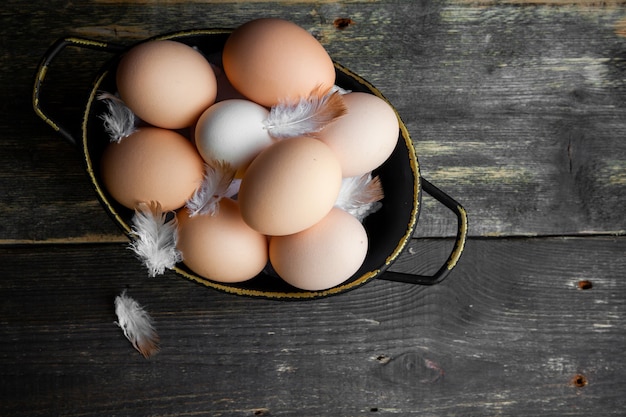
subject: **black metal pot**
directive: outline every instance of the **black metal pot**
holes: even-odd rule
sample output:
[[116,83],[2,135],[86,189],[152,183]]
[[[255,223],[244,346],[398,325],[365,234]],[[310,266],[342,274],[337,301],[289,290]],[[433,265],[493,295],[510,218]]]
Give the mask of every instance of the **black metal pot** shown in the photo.
[[[467,215],[463,207],[453,199],[420,176],[419,165],[411,139],[405,125],[400,121],[399,138],[396,148],[388,160],[374,171],[381,179],[385,195],[382,208],[365,219],[364,224],[369,237],[369,249],[363,265],[350,279],[335,287],[322,291],[303,291],[290,286],[273,274],[264,272],[246,282],[234,284],[219,283],[196,275],[182,264],[175,267],[175,271],[186,278],[221,291],[242,295],[281,299],[312,299],[340,293],[353,289],[374,278],[379,278],[422,285],[431,285],[441,282],[456,265],[462,253],[467,235]],[[99,91],[116,92],[115,70],[120,58],[132,46],[122,46],[86,39],[69,37],[60,39],[51,46],[42,59],[36,74],[33,95],[33,107],[38,116],[73,145],[82,148],[87,172],[104,208],[125,233],[130,236],[130,222],[133,212],[117,203],[103,187],[99,171],[99,159],[109,140],[100,117],[106,110],[103,103],[95,98]],[[39,98],[48,68],[60,52],[67,46],[93,49],[114,54],[113,58],[97,74],[87,101],[82,120],[82,137],[78,139],[66,129],[51,119],[43,109]],[[450,209],[457,217],[457,233],[454,247],[445,263],[431,276],[415,275],[389,271],[388,269],[404,249],[414,233],[419,216],[422,191],[426,192]],[[179,41],[197,48],[205,55],[219,54],[232,29],[207,29],[176,32],[148,39],[167,39]],[[384,98],[375,87],[340,64],[335,63],[337,85],[348,90],[366,92]]]

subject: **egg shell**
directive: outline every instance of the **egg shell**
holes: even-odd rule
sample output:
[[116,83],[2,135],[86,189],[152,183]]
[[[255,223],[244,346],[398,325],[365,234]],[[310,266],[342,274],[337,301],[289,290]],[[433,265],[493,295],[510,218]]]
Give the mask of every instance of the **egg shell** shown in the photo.
[[286,236],[276,236],[270,238],[269,252],[270,261],[277,274],[284,280],[295,287],[306,290],[324,290],[340,284],[352,276],[360,267],[365,259],[368,247],[368,237],[363,225],[353,216],[338,208],[333,208],[321,221],[309,228],[298,233]]
[[204,162],[191,142],[180,134],[167,129],[152,127],[143,127],[121,141],[108,144],[101,158],[101,174],[104,186],[115,200],[133,210],[139,202],[158,201],[165,211],[181,208],[202,181],[204,173]]
[[311,226],[323,218],[332,208],[340,190],[342,180],[339,162],[330,148],[320,141],[309,137],[298,137],[278,141],[260,153],[251,163],[244,174],[238,195],[242,216],[250,226],[261,233],[268,235],[284,235],[298,232]]
[[217,83],[215,74],[210,64],[201,53],[189,46],[180,42],[168,40],[155,40],[142,43],[130,49],[121,59],[116,71],[116,82],[120,97],[139,118],[152,125],[163,128],[176,129],[188,127],[195,123],[204,110],[214,103],[217,95]]
[[251,100],[268,107],[275,105],[281,100],[295,100],[307,96],[317,88],[326,91],[333,87],[335,80],[335,71],[333,62],[324,48],[309,32],[292,22],[275,18],[262,18],[247,22],[235,29],[226,41],[223,51],[223,67],[227,77],[236,89]]
[[208,108],[200,117],[195,128],[195,143],[202,157],[208,162],[216,160],[229,163],[232,167],[239,168],[248,165],[253,158],[264,149],[274,143],[263,123],[270,113],[266,108],[248,100],[232,99],[219,102]]
[[206,278],[220,282],[241,282],[252,278],[262,271],[267,264],[268,258],[268,243],[266,237],[252,229],[242,220],[237,202],[227,198],[222,198],[219,203],[219,209],[215,215],[203,214],[189,217],[187,210],[183,209],[177,214],[178,224],[177,247],[182,255],[183,263],[196,273]]
[[342,173],[344,177],[360,176],[373,170],[382,164],[392,153],[397,143],[399,135],[399,122],[395,111],[385,100],[372,94],[360,92],[353,92],[343,95],[344,104],[347,108],[347,113],[324,127],[318,134],[318,138],[329,146],[336,154],[342,166]]

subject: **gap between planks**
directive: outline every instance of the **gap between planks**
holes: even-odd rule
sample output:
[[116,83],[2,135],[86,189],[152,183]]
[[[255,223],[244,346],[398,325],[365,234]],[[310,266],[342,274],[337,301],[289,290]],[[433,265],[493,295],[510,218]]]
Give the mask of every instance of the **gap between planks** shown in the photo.
[[0,246],[44,245],[61,245],[66,244],[70,245],[81,244],[92,244],[103,243],[107,244],[112,243],[128,243],[129,239],[123,235],[87,235],[83,236],[58,238],[53,238],[41,240],[35,239],[0,239]]
[[[33,239],[0,239],[0,247],[22,246],[29,245],[38,245],[42,246],[51,245],[101,244],[122,244],[129,243],[129,238],[124,235],[86,235],[82,236],[44,239],[43,240]],[[588,238],[619,237],[626,237],[626,230],[620,230],[611,232],[595,231],[591,231],[574,234],[545,234],[541,235],[532,233],[526,234],[499,234],[497,233],[482,235],[467,236],[467,240],[487,240],[510,239],[550,239],[561,238],[565,239]],[[411,240],[447,240],[454,239],[454,236],[416,236]]]

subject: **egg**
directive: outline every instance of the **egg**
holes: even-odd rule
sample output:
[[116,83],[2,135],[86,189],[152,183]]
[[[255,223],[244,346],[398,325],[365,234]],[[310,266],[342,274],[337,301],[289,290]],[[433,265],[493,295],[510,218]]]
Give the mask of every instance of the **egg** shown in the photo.
[[126,207],[134,209],[139,202],[159,201],[164,211],[179,209],[202,182],[204,171],[204,162],[191,142],[180,134],[171,130],[154,127],[142,127],[134,133],[119,142],[110,142],[103,152],[101,160],[101,174],[104,186],[114,199]]
[[343,177],[349,177],[360,176],[373,170],[382,164],[392,153],[397,143],[399,135],[399,122],[395,110],[384,100],[372,94],[360,92],[352,92],[342,96],[348,113],[324,127],[318,134],[318,138],[329,146],[336,154],[341,164]]
[[280,140],[264,150],[254,159],[245,172],[239,190],[238,198],[243,219],[254,229],[266,235],[285,235],[298,232],[311,226],[323,218],[332,208],[338,195],[342,181],[340,164],[331,149],[321,141],[306,136]]
[[219,203],[219,207],[216,215],[202,214],[189,217],[187,210],[182,210],[177,214],[178,226],[177,248],[182,254],[183,263],[200,276],[219,282],[241,282],[254,277],[264,269],[268,260],[268,243],[266,237],[252,229],[242,220],[237,202],[227,198],[222,198]]
[[116,71],[116,82],[120,97],[126,104],[140,119],[154,126],[172,129],[179,129],[188,127],[195,123],[204,110],[214,103],[217,95],[217,83],[215,74],[210,64],[201,53],[189,46],[180,42],[168,40],[154,40],[142,43],[132,48],[122,56]]
[[208,162],[215,160],[226,162],[235,168],[245,167],[262,150],[272,144],[272,139],[262,122],[268,117],[269,112],[266,108],[248,100],[231,99],[219,102],[208,108],[201,116],[195,128],[195,143],[202,157]]
[[284,236],[275,236],[270,238],[269,251],[270,263],[278,275],[287,282],[297,288],[314,291],[327,289],[340,284],[357,272],[365,259],[368,247],[368,238],[365,229],[358,220],[346,212],[338,208],[334,208],[319,222],[305,230],[295,234]]
[[333,62],[324,48],[309,32],[292,22],[275,18],[262,18],[247,22],[234,30],[228,38],[225,44],[222,57],[225,74],[235,88],[249,99],[267,107],[273,106],[281,100],[295,100],[307,96],[317,88],[326,91],[333,87],[335,80],[335,71]]

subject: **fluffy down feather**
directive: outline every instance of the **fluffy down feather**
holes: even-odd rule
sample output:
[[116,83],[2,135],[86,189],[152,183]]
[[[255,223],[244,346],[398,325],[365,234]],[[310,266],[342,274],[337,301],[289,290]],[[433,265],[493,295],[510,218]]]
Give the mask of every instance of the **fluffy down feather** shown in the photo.
[[222,198],[237,193],[231,186],[236,172],[229,164],[221,162],[215,162],[212,164],[205,164],[205,175],[202,183],[187,202],[186,206],[189,212],[189,216],[194,216],[200,214],[208,214],[213,215],[217,214],[219,207],[218,203]]
[[347,110],[340,91],[333,89],[327,94],[315,91],[309,96],[293,102],[287,101],[279,103],[271,108],[269,116],[264,122],[265,127],[272,137],[279,139],[301,136],[314,136],[328,124],[345,114]]
[[123,331],[125,336],[131,343],[136,350],[138,350],[146,359],[159,351],[159,337],[153,325],[153,321],[149,314],[131,297],[127,295],[125,290],[121,295],[117,296],[114,301],[116,314],[118,318],[117,324]]
[[145,264],[151,277],[162,274],[166,268],[171,269],[174,265],[182,260],[182,256],[176,247],[177,233],[177,221],[175,215],[168,219],[168,213],[162,211],[160,204],[156,202],[138,204],[132,219],[132,223],[131,236],[134,238],[129,247]]
[[378,176],[372,177],[371,173],[360,176],[350,177],[343,179],[339,194],[335,203],[335,206],[344,210],[356,217],[360,222],[369,215],[377,211],[383,205],[380,201],[384,196],[382,185]]
[[103,114],[99,117],[104,121],[104,128],[110,138],[110,142],[119,142],[124,138],[130,135],[136,131],[137,118],[133,111],[125,105],[125,103],[118,97],[112,94],[105,92],[101,92],[97,97],[98,100],[104,101],[108,109],[108,113]]

